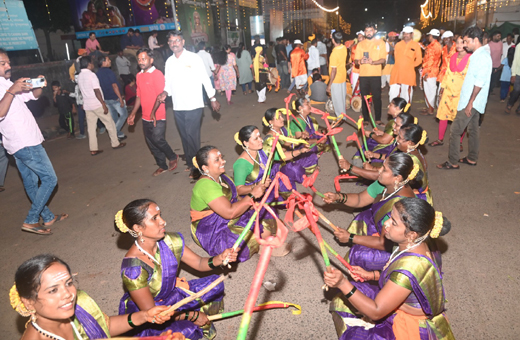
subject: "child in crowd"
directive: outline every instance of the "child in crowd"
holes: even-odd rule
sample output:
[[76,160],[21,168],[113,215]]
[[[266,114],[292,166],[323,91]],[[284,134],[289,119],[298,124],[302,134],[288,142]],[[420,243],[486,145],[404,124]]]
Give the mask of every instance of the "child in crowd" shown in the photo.
[[54,105],[58,108],[59,116],[59,121],[60,127],[67,131],[67,138],[70,139],[74,138],[74,122],[72,114],[76,112],[76,108],[74,103],[70,96],[70,92],[61,89],[60,82],[55,80],[51,84],[53,92],[53,97]]

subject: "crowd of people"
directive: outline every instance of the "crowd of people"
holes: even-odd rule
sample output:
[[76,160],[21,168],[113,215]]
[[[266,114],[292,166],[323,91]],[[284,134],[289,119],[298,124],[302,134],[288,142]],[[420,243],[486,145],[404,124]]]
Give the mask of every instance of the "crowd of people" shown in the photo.
[[[177,277],[181,261],[198,272],[209,272],[224,264],[246,262],[264,247],[260,241],[277,234],[277,216],[283,214],[291,189],[303,184],[308,177],[317,176],[321,157],[328,157],[331,146],[313,112],[316,95],[330,97],[339,125],[351,93],[363,96],[363,131],[368,141],[350,161],[340,157],[337,169],[356,177],[367,188],[359,193],[324,192],[323,202],[362,210],[346,229],[338,228],[334,233],[339,244],[347,246],[345,259],[352,267],[349,279],[336,269],[328,268],[322,276],[326,285],[339,291],[331,302],[330,311],[339,339],[428,339],[454,339],[446,314],[441,257],[435,239],[448,233],[452,224],[433,207],[433,190],[428,179],[428,163],[422,152],[429,135],[410,112],[416,79],[415,68],[421,66],[419,78],[425,92],[425,116],[436,114],[439,121],[439,138],[428,145],[442,146],[448,121],[452,121],[447,162],[437,165],[438,169],[460,169],[459,164],[478,165],[479,129],[489,96],[509,67],[513,89],[506,111],[510,111],[519,94],[520,53],[516,50],[510,35],[500,48],[500,56],[496,59],[501,34],[493,34],[490,43],[479,26],[470,26],[460,34],[434,29],[426,33],[427,46],[414,40],[414,29],[406,26],[400,33],[390,32],[386,40],[376,37],[376,26],[370,23],[349,42],[341,31],[311,37],[304,43],[297,39],[291,44],[281,37],[267,48],[258,39],[249,51],[243,43],[235,56],[230,45],[213,54],[199,43],[197,54],[186,49],[181,31],[168,32],[167,43],[173,54],[166,60],[164,74],[154,66],[155,49],[125,44],[117,62],[120,76],[127,75],[129,90],[122,91],[107,55],[87,53],[76,62],[76,93],[62,91],[59,81],[51,84],[62,127],[74,137],[73,111],[85,113],[91,155],[102,153],[97,144],[98,121],[102,122],[109,134],[113,150],[125,147],[123,124],[134,125],[140,109],[145,139],[158,167],[153,177],[175,169],[180,159],[165,139],[166,99],[172,97],[174,114],[191,178],[197,179],[190,200],[191,237],[210,256],[200,257],[186,245],[185,236],[177,232],[168,232],[158,204],[148,199],[133,200],[114,216],[117,228],[136,239],[122,260],[121,279],[126,293],[121,297],[118,316],[106,316],[87,293],[74,287],[71,268],[54,255],[40,255],[27,260],[18,268],[10,295],[11,306],[23,316],[32,318],[21,339],[95,339],[127,334],[134,336],[168,335],[170,339],[213,339],[217,331],[208,317],[223,311],[224,283],[220,283],[202,295],[202,290],[219,278],[215,275],[189,281]],[[58,180],[43,145],[43,136],[25,102],[38,98],[43,92],[22,78],[12,81],[8,53],[0,49],[0,131],[6,152],[13,156],[32,204],[21,230],[41,235],[51,235],[50,226],[67,218],[68,214],[55,214],[46,206]],[[296,98],[290,100],[289,109],[270,108],[236,132],[234,140],[243,151],[233,163],[233,176],[226,174],[226,161],[216,145],[201,146],[200,135],[202,117],[205,104],[217,113],[221,107],[215,95],[222,90],[229,105],[238,81],[245,95],[252,92],[253,80],[260,104],[266,102],[268,86],[296,91]],[[140,68],[136,76],[125,72],[124,50],[133,50]],[[387,82],[389,86],[389,122],[383,124],[381,94]],[[260,221],[260,235],[248,230],[244,239],[238,237],[255,217]],[[173,311],[168,307],[200,291],[201,295]],[[459,158],[465,130],[469,143],[468,157]],[[292,249],[284,243],[274,250],[273,256],[286,256]],[[251,205],[261,199],[277,208],[256,210]],[[129,114],[123,97],[127,92],[135,97]],[[0,149],[0,177],[5,154]],[[266,192],[274,180],[277,192]],[[375,118],[372,131],[367,128],[373,114]],[[262,137],[260,123],[270,132]],[[280,180],[279,172],[290,182]]]

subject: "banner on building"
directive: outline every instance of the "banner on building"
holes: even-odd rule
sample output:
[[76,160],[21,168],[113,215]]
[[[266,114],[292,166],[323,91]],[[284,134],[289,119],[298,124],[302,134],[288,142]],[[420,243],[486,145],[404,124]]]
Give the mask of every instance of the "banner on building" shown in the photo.
[[171,30],[176,28],[171,0],[162,1],[150,0],[69,0],[72,16],[73,24],[75,28],[77,38],[80,39],[88,38],[89,33],[93,31],[98,36],[120,35],[125,34],[129,28],[139,29],[144,32],[155,30]]
[[206,8],[206,3],[193,3],[193,1],[183,1],[183,5],[178,5],[179,16],[180,24],[182,28],[183,34],[186,44],[196,46],[198,43],[203,42],[211,44],[214,42],[214,37],[213,22],[211,14],[211,9]]
[[4,6],[0,7],[0,48],[10,51],[37,49],[38,45],[32,26],[27,16],[26,10],[22,1],[14,0],[4,0]]

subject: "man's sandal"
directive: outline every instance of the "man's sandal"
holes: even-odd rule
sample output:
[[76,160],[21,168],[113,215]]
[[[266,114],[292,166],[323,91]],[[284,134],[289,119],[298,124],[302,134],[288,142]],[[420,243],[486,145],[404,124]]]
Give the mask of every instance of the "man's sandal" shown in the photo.
[[457,170],[461,168],[458,166],[454,166],[447,161],[445,163],[439,164],[437,166],[438,169],[451,170]]
[[40,235],[49,236],[47,235],[52,235],[52,231],[44,226],[40,225],[39,225],[36,227],[31,228],[26,226],[22,226],[22,231],[23,231]]
[[433,142],[428,144],[429,146],[433,147],[440,146],[444,145],[443,141],[439,140],[437,140]]

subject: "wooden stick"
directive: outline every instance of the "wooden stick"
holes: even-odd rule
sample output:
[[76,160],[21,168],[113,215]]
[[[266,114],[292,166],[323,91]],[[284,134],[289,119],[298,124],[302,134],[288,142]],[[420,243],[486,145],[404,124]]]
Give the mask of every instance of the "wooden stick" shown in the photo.
[[264,171],[264,173],[261,182],[263,184],[265,183],[266,179],[270,172],[271,167],[271,163],[274,157],[274,154],[276,150],[276,146],[278,142],[279,136],[280,135],[276,135],[274,139],[270,154],[267,161],[266,168]]
[[218,285],[220,283],[227,277],[223,275],[222,274],[219,278],[214,281],[209,285],[200,291],[194,294],[187,297],[176,303],[166,310],[160,313],[161,316],[164,316],[170,314],[174,312],[184,305],[202,296]]

